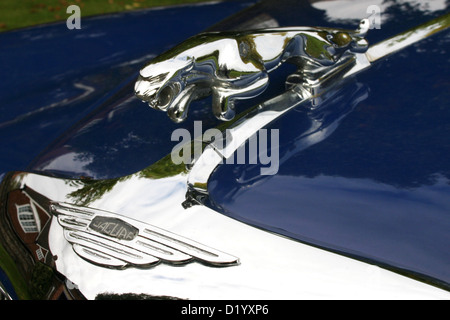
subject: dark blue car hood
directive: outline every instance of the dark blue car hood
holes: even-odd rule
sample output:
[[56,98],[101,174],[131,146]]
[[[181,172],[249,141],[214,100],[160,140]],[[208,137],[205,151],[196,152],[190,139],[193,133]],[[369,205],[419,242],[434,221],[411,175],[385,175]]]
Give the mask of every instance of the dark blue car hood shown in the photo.
[[[134,84],[140,68],[149,60],[187,38],[200,32],[222,19],[251,5],[255,1],[228,1],[212,3],[151,9],[103,16],[81,18],[81,29],[69,30],[64,22],[35,27],[0,34],[0,66],[3,76],[0,86],[0,119],[1,149],[8,152],[0,157],[0,173],[16,170],[34,170],[73,177],[88,176],[94,178],[107,178],[118,177],[139,171],[168,154],[173,146],[170,142],[170,133],[180,126],[170,122],[164,113],[153,112],[134,96]],[[182,125],[189,130],[191,121]]]
[[[421,42],[376,64],[345,85],[336,96],[314,113],[303,108],[294,110],[271,124],[267,129],[279,129],[279,172],[275,175],[260,175],[261,169],[268,165],[224,165],[218,168],[210,182],[210,191],[216,208],[225,214],[244,222],[288,237],[396,270],[448,288],[450,281],[450,154],[449,63],[450,33],[446,32]],[[371,43],[431,18],[422,11],[403,5],[392,5],[391,10],[394,15],[377,30],[370,30],[368,38]],[[321,129],[327,137],[305,148],[304,142],[314,121],[323,123]]]
[[[302,109],[293,110],[267,127],[280,129],[280,162],[278,175],[260,176],[260,165],[222,165],[210,179],[211,205],[228,216],[284,236],[404,272],[448,289],[450,281],[450,196],[450,124],[448,68],[450,32],[443,32],[381,61],[345,85],[338,94],[313,115]],[[2,150],[6,151],[0,159],[0,172],[27,170],[78,178],[84,176],[99,179],[119,177],[139,171],[167,155],[177,142],[170,141],[170,132],[181,127],[193,131],[193,120],[202,120],[204,130],[219,123],[210,115],[209,100],[196,101],[188,119],[181,124],[173,124],[164,113],[151,110],[133,96],[133,87],[138,70],[146,60],[251,4],[232,1],[198,6],[187,6],[82,19],[82,30],[68,30],[62,23],[0,34],[2,49],[0,63],[5,76],[0,88]],[[354,28],[361,16],[350,19],[332,19],[326,12],[303,1],[264,1],[210,29],[242,28],[256,17],[261,21],[274,20],[281,26],[308,25]],[[418,2],[387,1],[386,18],[380,29],[369,31],[368,39],[372,44],[424,22],[448,10],[430,11],[419,8]],[[305,149],[301,143],[313,119],[321,119],[328,136]],[[276,79],[264,97],[275,95],[285,83]],[[236,106],[242,110],[250,106],[248,101]]]

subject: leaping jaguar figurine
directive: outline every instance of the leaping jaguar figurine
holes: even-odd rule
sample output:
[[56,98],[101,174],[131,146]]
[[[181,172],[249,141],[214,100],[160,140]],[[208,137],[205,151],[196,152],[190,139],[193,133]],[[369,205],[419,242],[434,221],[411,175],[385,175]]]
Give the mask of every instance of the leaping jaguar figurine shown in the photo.
[[165,111],[174,122],[181,122],[186,118],[190,101],[212,95],[212,110],[217,119],[230,120],[234,117],[234,100],[252,98],[262,93],[269,84],[268,73],[285,62],[294,63],[300,69],[333,66],[344,54],[367,51],[368,44],[364,37],[369,28],[369,20],[363,19],[356,31],[337,29],[306,27],[297,27],[279,28],[240,32],[214,32],[198,34],[152,60],[142,68],[135,85],[135,95],[153,108]]

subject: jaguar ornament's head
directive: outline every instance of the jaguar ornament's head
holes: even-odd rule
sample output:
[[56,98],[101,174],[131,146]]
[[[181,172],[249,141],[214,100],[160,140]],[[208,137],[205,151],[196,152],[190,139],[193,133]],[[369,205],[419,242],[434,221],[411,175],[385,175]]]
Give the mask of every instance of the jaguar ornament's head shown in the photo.
[[370,23],[369,19],[362,19],[359,24],[358,28],[354,31],[349,32],[343,31],[336,31],[328,35],[328,37],[332,42],[334,47],[343,50],[354,53],[363,53],[367,51],[369,45],[365,37],[370,27]]
[[309,61],[318,66],[331,66],[337,63],[340,58],[345,55],[366,52],[369,44],[365,38],[370,26],[370,21],[367,19],[363,19],[356,30],[351,30],[329,29],[325,28],[322,30],[319,29],[315,36],[308,35],[303,49]]
[[186,116],[188,105],[192,97],[193,86],[190,86],[186,81],[186,75],[191,70],[193,63],[190,59],[180,59],[175,58],[167,60],[151,62],[141,69],[134,88],[135,94],[138,98],[147,103],[152,108],[168,112],[169,116],[176,122],[182,121]]

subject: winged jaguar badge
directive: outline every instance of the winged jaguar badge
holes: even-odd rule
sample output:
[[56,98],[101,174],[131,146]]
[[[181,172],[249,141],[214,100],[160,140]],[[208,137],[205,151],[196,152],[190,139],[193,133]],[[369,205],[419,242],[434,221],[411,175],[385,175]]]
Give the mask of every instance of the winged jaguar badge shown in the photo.
[[73,250],[81,257],[90,262],[101,266],[121,269],[132,266],[137,267],[151,267],[159,263],[175,265],[185,264],[196,261],[207,265],[221,267],[239,264],[239,259],[228,254],[154,226],[109,212],[66,203],[54,202],[50,205],[52,213],[57,216],[59,224],[63,227],[65,239],[72,244]]

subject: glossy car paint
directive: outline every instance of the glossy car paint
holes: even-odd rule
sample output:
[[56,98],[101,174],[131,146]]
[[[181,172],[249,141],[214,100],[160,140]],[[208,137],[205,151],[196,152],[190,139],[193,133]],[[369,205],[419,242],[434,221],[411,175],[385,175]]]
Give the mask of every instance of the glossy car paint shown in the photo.
[[[88,176],[95,178],[108,178],[126,175],[141,170],[170,152],[174,144],[170,140],[170,133],[179,126],[166,120],[163,113],[153,113],[134,96],[133,87],[140,67],[147,60],[163,52],[188,37],[200,32],[228,16],[249,6],[253,1],[226,1],[184,6],[150,9],[96,17],[81,17],[81,29],[69,30],[64,22],[17,30],[0,34],[1,51],[0,56],[0,66],[3,76],[0,86],[0,121],[1,149],[5,151],[0,158],[0,172],[4,173],[12,170],[36,170],[73,177]],[[189,129],[189,122],[184,125]]]
[[[321,106],[315,113],[304,109],[296,109],[270,125],[267,129],[280,129],[280,167],[277,175],[263,177],[259,171],[265,165],[222,165],[211,178],[209,191],[217,209],[227,215],[254,226],[298,240],[383,266],[431,282],[448,289],[450,281],[450,253],[449,249],[450,205],[449,165],[450,149],[450,123],[448,70],[448,55],[450,47],[450,33],[444,32],[410,47],[374,65],[371,70],[359,74],[354,81],[347,83],[335,97]],[[384,22],[381,29],[369,31],[368,38],[371,43],[427,19],[432,15],[405,5],[393,5],[389,10],[397,14]],[[333,131],[307,147],[302,146],[313,119],[323,122],[323,129]]]

